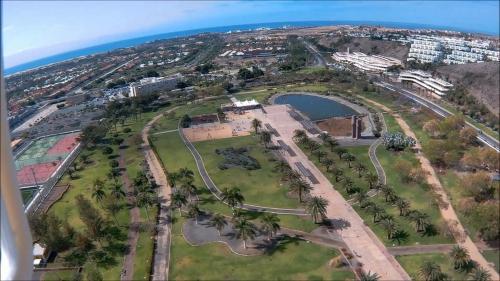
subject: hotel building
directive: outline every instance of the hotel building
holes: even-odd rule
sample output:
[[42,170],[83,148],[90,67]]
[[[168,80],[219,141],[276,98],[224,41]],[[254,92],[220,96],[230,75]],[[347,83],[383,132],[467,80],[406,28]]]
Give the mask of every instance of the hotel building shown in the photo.
[[452,84],[445,81],[437,78],[433,78],[431,74],[418,70],[414,70],[410,71],[405,71],[401,72],[398,79],[401,83],[405,84],[409,84],[418,88],[418,92],[424,96],[433,97],[431,98],[441,99],[453,86]]

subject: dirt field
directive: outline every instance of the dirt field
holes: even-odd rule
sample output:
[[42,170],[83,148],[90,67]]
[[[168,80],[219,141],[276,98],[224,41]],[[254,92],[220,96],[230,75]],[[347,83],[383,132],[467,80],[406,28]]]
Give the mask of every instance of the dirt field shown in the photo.
[[[318,127],[323,131],[326,131],[333,136],[351,136],[352,134],[352,129],[351,118],[332,118],[318,122],[317,123]],[[362,121],[362,130],[364,130],[364,125]]]

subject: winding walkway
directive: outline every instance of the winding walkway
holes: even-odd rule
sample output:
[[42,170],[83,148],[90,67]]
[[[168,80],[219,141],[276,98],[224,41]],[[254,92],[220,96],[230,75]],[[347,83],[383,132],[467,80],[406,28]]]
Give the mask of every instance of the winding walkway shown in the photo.
[[[183,142],[188,149],[191,153],[194,158],[197,168],[206,186],[216,198],[222,202],[221,197],[221,191],[212,180],[209,175],[204,165],[203,159],[192,143],[187,139],[183,133],[183,131],[179,123],[179,134]],[[239,207],[245,210],[259,212],[264,212],[277,214],[288,215],[294,215],[305,216],[310,215],[303,209],[295,209],[277,208],[267,207],[249,204],[243,204]]]
[[421,165],[422,169],[427,173],[427,182],[440,197],[441,202],[438,206],[440,210],[441,215],[448,225],[454,227],[455,231],[453,232],[456,240],[459,245],[467,249],[471,259],[487,270],[491,274],[492,280],[499,280],[499,275],[489,262],[485,259],[464,228],[459,219],[449,199],[447,194],[430,162],[421,151],[421,145],[418,139],[410,127],[406,122],[399,114],[392,111],[391,109],[384,105],[369,99],[362,97],[364,100],[380,108],[393,116],[405,134],[415,139],[416,143],[415,147],[419,152],[415,154]]

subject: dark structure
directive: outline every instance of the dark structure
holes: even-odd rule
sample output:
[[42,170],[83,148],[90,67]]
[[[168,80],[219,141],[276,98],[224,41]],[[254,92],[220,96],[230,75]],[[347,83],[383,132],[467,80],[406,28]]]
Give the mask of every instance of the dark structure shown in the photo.
[[357,116],[352,116],[351,122],[352,126],[352,138],[357,139],[361,138],[362,123],[362,119]]

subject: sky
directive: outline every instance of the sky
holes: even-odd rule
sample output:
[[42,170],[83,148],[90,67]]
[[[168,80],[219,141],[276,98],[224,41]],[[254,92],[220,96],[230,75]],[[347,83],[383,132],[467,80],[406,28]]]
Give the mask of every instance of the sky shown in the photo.
[[401,22],[445,26],[455,29],[499,35],[499,1],[307,1],[178,1],[9,1],[2,1],[2,47],[5,67],[9,67],[37,59],[68,51],[119,40],[175,31],[239,24],[312,20]]

